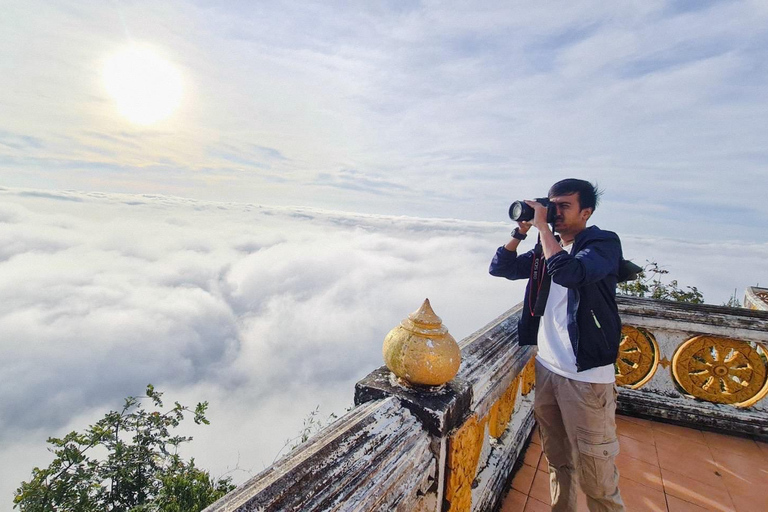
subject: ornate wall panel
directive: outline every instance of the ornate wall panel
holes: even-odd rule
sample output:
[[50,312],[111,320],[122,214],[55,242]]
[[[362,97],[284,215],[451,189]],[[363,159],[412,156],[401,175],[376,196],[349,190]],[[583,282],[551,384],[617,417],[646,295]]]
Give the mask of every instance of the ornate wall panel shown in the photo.
[[448,452],[448,475],[445,496],[450,505],[448,510],[452,512],[461,511],[469,511],[471,507],[472,484],[476,476],[480,455],[483,447],[485,436],[485,428],[489,417],[479,420],[476,415],[472,415],[449,439]]
[[513,413],[521,378],[519,375],[513,381],[502,396],[496,401],[489,414],[489,432],[492,437],[497,438],[501,437],[504,433],[508,425]]
[[622,329],[622,337],[616,362],[616,381],[617,385],[636,389],[641,387],[652,378],[659,364],[659,358],[660,352],[658,344],[652,334],[641,328],[625,325]]
[[758,343],[751,344],[743,341],[720,337],[708,336],[697,336],[682,344],[675,353],[672,363],[674,377],[678,384],[689,394],[695,397],[715,403],[732,404],[741,407],[749,407],[765,396],[768,390],[766,359],[766,349]]
[[522,386],[521,395],[527,395],[530,391],[534,389],[535,383],[535,357],[531,357],[530,361],[526,365],[522,373]]

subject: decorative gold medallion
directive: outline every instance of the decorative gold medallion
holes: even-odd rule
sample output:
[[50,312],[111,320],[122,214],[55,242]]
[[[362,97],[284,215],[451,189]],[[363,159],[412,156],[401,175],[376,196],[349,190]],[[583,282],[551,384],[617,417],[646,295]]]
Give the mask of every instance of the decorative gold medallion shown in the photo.
[[651,334],[643,329],[625,325],[622,329],[622,338],[620,342],[618,356],[615,364],[616,378],[616,384],[634,389],[640,388],[653,377],[659,363],[659,348],[657,342]]
[[768,393],[767,370],[765,360],[766,348],[759,344],[752,345],[742,341],[725,338],[706,336],[697,336],[685,342],[677,349],[672,362],[674,378],[681,387],[692,396],[715,403],[732,404],[741,407],[749,407],[764,397]]
[[535,357],[531,357],[531,358],[522,371],[522,384],[521,395],[527,395],[535,386]]
[[520,382],[522,380],[519,374],[508,387],[503,395],[499,398],[491,409],[489,415],[489,432],[491,436],[498,439],[503,435],[511,419],[513,413]]
[[488,416],[480,420],[476,415],[472,415],[449,439],[448,452],[448,474],[446,483],[445,498],[450,504],[448,508],[449,512],[467,511],[471,510],[471,503],[472,485],[476,476],[479,461],[485,437],[485,430]]

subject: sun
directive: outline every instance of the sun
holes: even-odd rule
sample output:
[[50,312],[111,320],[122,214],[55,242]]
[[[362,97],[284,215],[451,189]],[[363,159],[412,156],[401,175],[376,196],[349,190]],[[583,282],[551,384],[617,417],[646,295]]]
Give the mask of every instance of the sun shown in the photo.
[[151,48],[135,45],[122,50],[108,59],[103,72],[104,84],[109,94],[114,98],[118,111],[130,121],[137,124],[146,125],[165,119],[173,113],[181,102],[183,90],[181,74],[169,61],[159,56]]

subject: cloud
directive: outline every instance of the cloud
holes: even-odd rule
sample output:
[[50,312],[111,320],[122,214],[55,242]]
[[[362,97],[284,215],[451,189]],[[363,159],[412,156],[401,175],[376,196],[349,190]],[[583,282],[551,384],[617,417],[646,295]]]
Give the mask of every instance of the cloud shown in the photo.
[[337,173],[319,173],[314,181],[319,185],[366,192],[381,195],[381,194],[388,195],[409,191],[408,187],[379,177],[373,177],[352,169],[343,169]]
[[[271,208],[245,204],[201,202],[155,195],[136,196],[4,189],[0,211],[0,240],[4,241],[0,269],[0,372],[8,379],[0,393],[0,443],[16,454],[15,446],[72,429],[81,429],[99,413],[118,405],[122,397],[139,393],[148,382],[190,400],[219,400],[212,419],[218,434],[231,439],[231,423],[274,432],[264,445],[246,448],[251,460],[270,460],[279,450],[286,432],[297,430],[303,416],[322,400],[337,410],[350,400],[354,382],[381,364],[381,343],[385,334],[429,296],[455,336],[464,336],[511,305],[507,297],[495,304],[492,294],[477,298],[488,285],[508,295],[510,287],[490,279],[486,273],[491,245],[486,239],[501,226],[491,224],[355,215],[311,209]],[[238,450],[252,441],[235,439],[226,456],[218,459],[204,446],[200,456],[221,470],[236,462]],[[2,483],[6,491],[26,477],[33,465],[46,463],[41,454],[17,462],[15,481]],[[304,397],[300,408],[280,412],[281,400],[291,401],[297,393]]]
[[[196,440],[187,450],[217,475],[238,466],[255,473],[271,462],[287,438],[300,431],[302,419],[319,404],[324,415],[342,412],[351,402],[355,382],[382,364],[381,345],[385,334],[428,297],[452,334],[460,340],[521,300],[524,283],[489,277],[486,268],[497,246],[507,240],[506,224],[357,214],[306,208],[270,207],[253,204],[207,202],[152,194],[136,195],[66,192],[53,193],[7,188],[0,192],[0,372],[5,376],[0,395],[0,457],[16,469],[4,471],[0,494],[7,495],[36,466],[50,460],[44,449],[19,449],[31,446],[43,447],[45,437],[83,428],[128,395],[140,394],[149,381],[180,402],[211,401],[211,427],[190,429]],[[663,264],[682,285],[697,285],[710,302],[723,303],[736,289],[739,297],[746,286],[768,281],[764,270],[768,247],[765,243],[731,245],[622,235],[625,255],[642,264],[647,259]],[[248,471],[235,472],[241,480]]]
[[[609,194],[670,205],[673,215],[686,213],[676,202],[681,195],[698,204],[711,204],[724,197],[759,206],[767,156],[762,141],[768,106],[764,93],[767,10],[756,2],[645,2],[641,5],[580,1],[563,6],[424,4],[348,7],[318,2],[303,3],[301,8],[278,2],[228,3],[107,4],[85,11],[57,2],[44,6],[30,2],[18,3],[4,19],[2,41],[12,50],[1,56],[14,72],[0,76],[0,91],[21,91],[2,103],[10,109],[0,122],[0,162],[9,185],[137,193],[152,192],[223,201],[257,202],[416,216],[503,220],[504,205],[524,193],[537,197],[558,179],[573,174],[602,182]],[[126,31],[134,40],[151,43],[183,71],[188,99],[173,118],[151,129],[134,128],[116,115],[99,81],[100,63],[127,42]],[[673,238],[706,236],[709,224],[670,223],[657,213],[645,211],[643,224],[606,202],[606,212],[622,230],[641,235],[649,230]],[[739,241],[755,240],[765,222],[766,209],[756,206],[760,215],[740,217]],[[713,219],[717,230],[729,231],[733,223]],[[76,34],[54,29],[63,26],[77,27]]]
[[42,141],[38,138],[27,135],[23,135],[5,132],[0,132],[0,144],[9,148],[18,150],[27,149],[37,150],[43,147]]

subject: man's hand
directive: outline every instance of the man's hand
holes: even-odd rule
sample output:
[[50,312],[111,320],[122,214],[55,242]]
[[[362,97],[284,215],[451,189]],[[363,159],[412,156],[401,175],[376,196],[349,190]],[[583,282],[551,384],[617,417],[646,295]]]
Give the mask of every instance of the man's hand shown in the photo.
[[[504,246],[508,251],[515,252],[518,247],[521,242],[519,239],[513,238]],[[523,221],[524,222],[517,222],[519,233],[525,234],[529,231],[532,226],[532,223]]]
[[547,208],[535,201],[530,201],[526,200],[525,202],[534,209],[535,214],[532,224],[539,231],[544,255],[548,259],[555,254],[563,250],[553,233],[547,221]]
[[543,205],[536,201],[525,200],[526,204],[533,208],[535,213],[534,218],[531,223],[527,224],[532,225],[540,231],[548,230],[547,215],[547,208],[543,206]]

